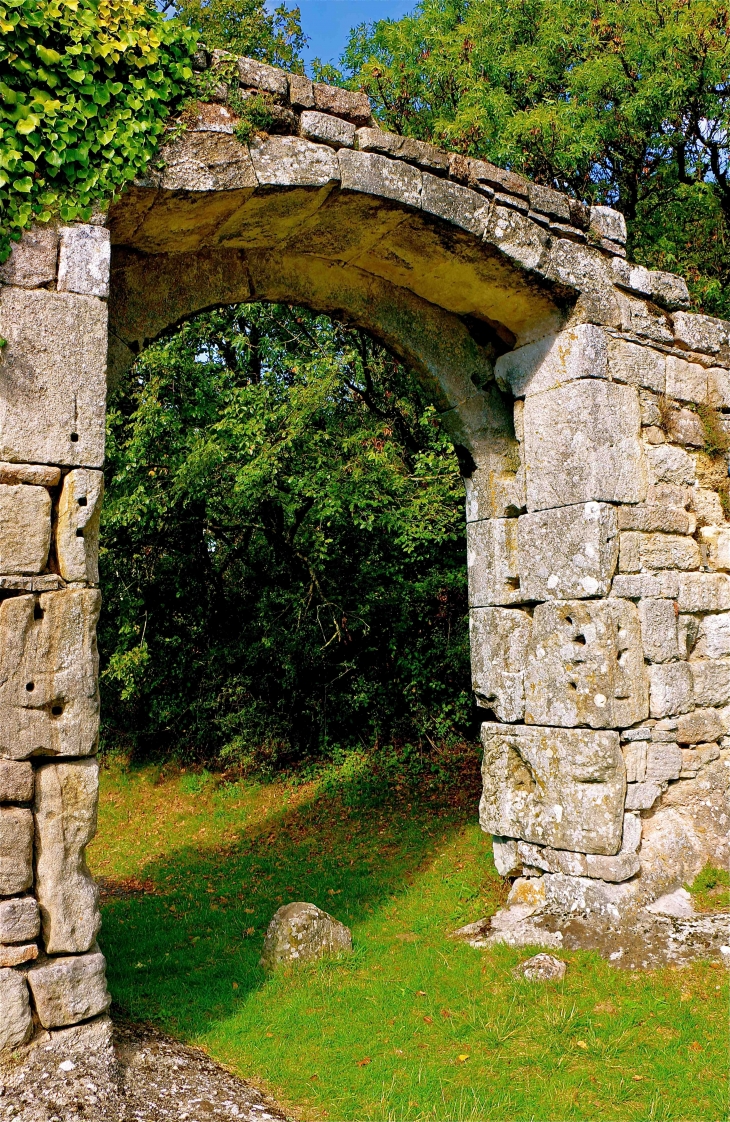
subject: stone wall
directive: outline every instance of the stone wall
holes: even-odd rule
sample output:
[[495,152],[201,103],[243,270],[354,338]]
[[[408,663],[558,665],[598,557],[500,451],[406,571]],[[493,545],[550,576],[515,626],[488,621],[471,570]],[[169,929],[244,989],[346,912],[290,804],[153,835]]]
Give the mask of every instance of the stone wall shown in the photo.
[[[145,181],[134,184],[96,224],[40,228],[26,233],[0,274],[0,688],[0,1051],[99,1015],[108,1007],[96,891],[83,860],[96,815],[98,704],[95,628],[99,607],[97,554],[107,361],[111,377],[162,331],[201,308],[252,299],[304,304],[358,324],[384,342],[424,380],[456,447],[465,484],[474,693],[485,712],[481,825],[493,838],[497,869],[516,878],[511,899],[562,912],[599,912],[618,918],[693,876],[706,860],[727,861],[727,779],[730,760],[730,537],[727,445],[730,434],[730,324],[689,312],[685,282],[626,262],[624,219],[610,208],[586,206],[499,168],[374,128],[365,96],[321,85],[241,58],[234,65],[241,97],[261,89],[273,99],[272,134],[241,145],[222,81],[209,104],[192,106]],[[200,68],[222,66],[225,54],[200,52]]]

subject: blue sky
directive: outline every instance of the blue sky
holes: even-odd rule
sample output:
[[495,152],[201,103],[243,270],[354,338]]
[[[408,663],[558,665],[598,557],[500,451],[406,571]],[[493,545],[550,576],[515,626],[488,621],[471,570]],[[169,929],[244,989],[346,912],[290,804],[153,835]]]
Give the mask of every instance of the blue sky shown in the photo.
[[[347,42],[350,29],[363,22],[369,23],[383,18],[399,18],[413,9],[418,0],[299,0],[303,31],[310,39],[304,55],[307,64],[315,57],[320,57],[322,61],[336,63]],[[297,0],[290,0],[291,7]]]

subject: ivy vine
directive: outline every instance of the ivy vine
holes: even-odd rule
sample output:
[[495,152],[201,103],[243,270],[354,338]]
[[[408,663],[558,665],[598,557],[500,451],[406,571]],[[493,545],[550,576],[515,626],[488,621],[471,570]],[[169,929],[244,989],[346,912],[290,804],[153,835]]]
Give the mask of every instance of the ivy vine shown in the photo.
[[111,196],[143,171],[156,150],[168,116],[177,111],[194,89],[192,59],[198,35],[174,20],[165,20],[152,5],[134,0],[0,0],[0,262],[8,257],[12,244],[29,224],[58,216],[63,220],[88,220],[95,204]]

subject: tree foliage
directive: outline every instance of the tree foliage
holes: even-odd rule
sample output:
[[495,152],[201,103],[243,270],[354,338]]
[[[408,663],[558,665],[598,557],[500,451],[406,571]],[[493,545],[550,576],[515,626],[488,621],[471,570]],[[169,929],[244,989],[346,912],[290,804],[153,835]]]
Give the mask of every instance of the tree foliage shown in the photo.
[[289,8],[282,2],[271,12],[261,0],[170,0],[163,6],[166,12],[177,16],[180,21],[197,31],[208,48],[222,48],[235,54],[259,59],[287,69],[303,72],[301,55],[306,39],[302,32],[299,7]]
[[100,636],[106,738],[195,758],[279,762],[341,746],[398,738],[403,742],[442,738],[467,726],[470,716],[465,595],[463,492],[451,446],[416,381],[369,337],[306,311],[251,305],[204,314],[146,352],[111,404],[101,560],[105,607]]
[[488,159],[574,196],[618,207],[629,220],[631,254],[642,263],[686,273],[698,305],[720,314],[730,314],[728,233],[730,226],[728,135],[730,100],[730,11],[725,0],[422,0],[408,18],[363,25],[353,32],[342,65],[352,84],[365,86],[381,121],[389,128]]

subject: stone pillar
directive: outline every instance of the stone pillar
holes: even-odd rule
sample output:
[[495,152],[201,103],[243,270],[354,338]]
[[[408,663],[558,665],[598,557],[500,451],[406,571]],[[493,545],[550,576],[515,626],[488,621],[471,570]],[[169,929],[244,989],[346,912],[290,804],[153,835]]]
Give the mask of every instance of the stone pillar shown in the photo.
[[97,751],[99,714],[96,626],[100,604],[98,585],[98,523],[103,474],[109,234],[102,226],[48,226],[27,232],[0,270],[0,593],[0,1052],[19,1047],[41,1030],[55,1030],[100,1016],[109,1007],[104,960],[95,943],[99,927],[98,893],[84,862],[84,850],[95,830],[98,781]]
[[499,357],[494,371],[499,385],[513,396],[517,463],[505,503],[505,474],[477,488],[467,480],[467,524],[473,688],[477,702],[491,717],[482,727],[484,788],[479,812],[482,828],[493,836],[496,866],[503,875],[518,875],[510,900],[560,912],[595,911],[615,919],[693,877],[707,860],[727,861],[727,791],[730,760],[730,534],[727,452],[730,430],[730,324],[679,311],[671,317],[626,296],[619,281],[636,290],[635,273],[658,278],[621,261],[611,299],[624,312],[615,324],[581,322]]

